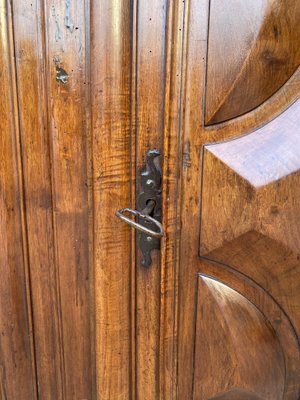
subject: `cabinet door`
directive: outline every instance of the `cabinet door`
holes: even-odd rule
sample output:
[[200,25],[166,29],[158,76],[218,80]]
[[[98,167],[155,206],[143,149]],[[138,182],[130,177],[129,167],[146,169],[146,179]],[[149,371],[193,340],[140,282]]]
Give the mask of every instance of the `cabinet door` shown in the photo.
[[[173,364],[177,371],[177,383],[173,389],[173,398],[201,400],[216,399],[265,400],[300,399],[300,355],[299,348],[300,326],[300,111],[300,69],[300,3],[295,0],[265,0],[253,1],[231,0],[189,0],[185,6],[184,17],[184,43],[182,55],[181,108],[181,146],[176,145],[180,155],[180,174],[170,171],[171,161],[165,156],[164,182],[168,190],[168,197],[165,201],[165,224],[168,234],[164,251],[165,260],[171,262],[170,244],[180,242],[177,258],[177,275],[168,264],[163,265],[164,276],[168,276],[169,292],[163,291],[163,304],[168,306],[167,313],[175,309],[176,328],[173,334]],[[173,200],[177,206],[173,213],[181,223],[175,235],[168,219],[175,207],[166,205]],[[167,339],[168,317],[163,319],[162,332]],[[175,280],[172,300],[170,300],[171,279]],[[174,141],[175,134],[170,131],[166,137]],[[174,186],[175,173],[181,180]],[[164,356],[171,360],[166,345]]]

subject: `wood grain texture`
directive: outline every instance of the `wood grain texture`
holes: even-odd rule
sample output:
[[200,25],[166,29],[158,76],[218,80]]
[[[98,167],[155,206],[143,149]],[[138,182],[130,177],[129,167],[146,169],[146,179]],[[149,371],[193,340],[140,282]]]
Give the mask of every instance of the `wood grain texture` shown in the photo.
[[[199,275],[198,280],[198,294],[196,332],[194,384],[194,399],[209,399],[216,398],[219,394],[229,391],[245,391],[244,395],[240,393],[240,399],[247,399],[250,393],[262,399],[279,400],[283,398],[285,382],[285,362],[280,343],[274,331],[268,323],[262,313],[250,302],[239,293],[220,282],[205,276]],[[261,371],[269,371],[269,374],[262,374]]]
[[229,391],[213,397],[208,400],[241,400],[239,399],[248,400],[262,400],[264,399],[260,397],[255,394],[251,393],[251,392],[240,389],[234,389]]
[[[136,29],[137,43],[135,43],[137,56],[136,63],[136,163],[137,169],[135,174],[138,178],[145,161],[147,150],[157,148],[162,150],[163,142],[163,124],[165,72],[165,45],[167,1],[163,0],[155,0],[150,2],[146,1],[138,1],[136,24],[133,29]],[[136,265],[136,362],[137,382],[136,397],[150,400],[156,400],[159,396],[159,357],[160,307],[160,261],[159,252],[154,252],[152,265],[148,268],[142,268],[140,254],[138,251]],[[139,189],[139,181],[137,177],[137,192]]]
[[[299,101],[295,102],[291,107],[269,124],[251,134],[235,140],[205,147],[203,162],[203,176],[201,228],[200,243],[200,254],[206,258],[234,268],[252,279],[265,289],[287,314],[295,331],[295,335],[299,337],[299,300],[300,287],[299,240],[300,236],[299,227],[300,213],[299,200],[299,155],[300,147],[298,129]],[[300,361],[299,348],[294,354],[294,363],[297,369],[291,372],[286,366],[287,375],[297,375],[285,385],[285,394],[295,392],[290,398],[296,398],[299,388]],[[206,151],[215,147],[211,154],[216,164],[210,169]],[[225,201],[222,205],[215,205],[218,200]],[[215,215],[218,215],[216,223],[213,222]],[[212,179],[208,185],[205,178]],[[206,230],[208,218],[210,228]],[[216,165],[220,162],[220,168]],[[209,242],[214,248],[210,248]]]
[[[64,385],[63,397],[69,399],[91,397],[93,383],[90,326],[90,313],[93,309],[90,304],[90,274],[89,251],[88,177],[89,165],[88,155],[89,131],[87,122],[89,117],[87,100],[89,95],[89,62],[86,58],[88,54],[89,39],[86,35],[86,26],[89,22],[86,2],[70,2],[68,7],[60,1],[45,3],[46,41],[46,61],[48,100],[48,126],[51,146],[50,152],[52,171],[53,199],[54,212],[53,216],[56,266],[60,300],[61,326],[61,339],[63,343],[63,358],[62,362]],[[57,68],[63,68],[69,77],[65,84],[56,80]]]
[[279,0],[261,0],[253,2],[242,2],[238,0],[231,0],[225,3],[219,0],[211,0],[210,5],[210,13],[207,70],[206,99],[206,113],[205,118],[206,124],[219,123],[246,113],[255,108],[271,97],[288,80],[298,67],[300,62],[300,52],[298,42],[300,31],[298,22],[300,15],[300,4],[292,0],[285,1]]
[[31,308],[27,267],[26,240],[24,225],[22,199],[22,174],[20,166],[18,119],[14,64],[13,60],[14,54],[11,7],[6,1],[0,1],[0,76],[1,80],[0,93],[0,122],[1,126],[0,145],[0,266],[1,273],[0,290],[0,400],[17,399],[36,399],[36,384],[35,380],[34,355],[32,343]]
[[241,274],[234,269],[228,268],[224,268],[218,263],[207,263],[203,267],[203,274],[223,282],[226,285],[230,287],[239,293],[243,293],[243,296],[251,302],[264,316],[268,315],[268,324],[271,328],[277,337],[281,347],[285,351],[281,353],[284,355],[285,371],[285,389],[284,398],[293,399],[297,399],[299,388],[299,343],[294,328],[291,323],[286,314],[278,304],[273,299],[270,295],[266,295],[265,289],[258,285],[253,280],[244,276],[241,280]]
[[131,229],[115,217],[115,210],[131,204],[131,194],[130,179],[131,175],[130,128],[130,117],[131,101],[130,97],[131,73],[131,57],[130,42],[131,12],[130,1],[114,2],[107,0],[96,0],[91,5],[91,88],[93,147],[93,189],[94,211],[94,237],[95,301],[97,398],[112,400],[128,400],[131,395],[131,321],[130,317],[131,303]]
[[[202,215],[206,214],[201,223],[201,255],[209,252],[225,243],[239,236],[238,232],[243,233],[253,230],[264,234],[290,248],[296,255],[299,251],[300,242],[300,230],[298,222],[300,218],[300,209],[297,205],[297,200],[300,195],[299,189],[300,157],[300,136],[299,123],[300,101],[298,100],[288,109],[273,121],[253,133],[232,141],[218,144],[205,146],[203,168],[203,186]],[[212,223],[212,217],[220,208],[224,211],[218,214],[218,220],[216,224]]]
[[180,175],[180,165],[177,160],[181,142],[181,88],[182,76],[181,72],[182,64],[182,49],[183,43],[185,3],[181,2],[169,2],[167,12],[168,18],[167,22],[165,88],[163,163],[163,194],[162,198],[164,211],[162,223],[166,233],[165,238],[161,242],[161,294],[160,317],[160,362],[159,366],[160,386],[160,400],[174,399],[176,391],[176,356],[177,342],[176,321],[178,303],[177,294],[178,290],[177,283],[177,274],[179,227],[180,191],[179,180],[173,177]]
[[[26,283],[26,290],[31,296],[36,360],[36,383],[39,397],[46,399],[57,399],[92,398],[94,386],[92,344],[90,322],[93,311],[90,291],[92,287],[90,273],[91,265],[89,257],[90,246],[89,183],[90,165],[89,98],[89,36],[85,35],[89,27],[88,2],[26,2],[19,0],[12,3],[16,74],[16,83],[13,76],[6,81],[17,88],[18,110],[9,111],[20,124],[20,134],[22,170],[20,174],[24,180],[25,210],[23,236],[29,240],[24,246],[28,253],[30,280],[23,278],[22,285]],[[70,77],[65,84],[56,80],[57,69],[63,66]],[[2,148],[4,156],[18,169],[18,161]],[[19,333],[23,338],[25,351],[26,328],[20,328]],[[20,396],[7,396],[12,399],[32,397],[25,392]],[[16,201],[20,201],[21,189],[16,194]],[[22,317],[30,319],[31,311]],[[16,374],[16,379],[21,379],[21,372]],[[8,47],[3,50],[9,57]],[[8,85],[5,90],[9,92]]]
[[[300,394],[299,311],[299,131],[298,126],[300,82],[299,55],[299,6],[296,0],[261,0],[254,2],[230,0],[226,6],[220,0],[88,1],[45,2],[17,0],[1,2],[0,72],[2,81],[0,97],[2,130],[1,143],[1,220],[0,231],[4,264],[0,293],[0,321],[5,333],[0,343],[0,400],[34,399],[37,391],[40,398],[51,399],[199,399],[298,400]],[[135,206],[135,197],[139,190],[139,176],[148,149],[157,147],[163,152],[163,223],[167,234],[162,243],[161,255],[156,251],[151,268],[141,268],[139,251],[135,245],[135,233],[113,216],[118,207]],[[55,78],[64,70],[67,75],[65,83]],[[13,24],[7,16],[11,3],[13,7]],[[34,341],[30,332],[33,321]]]
[[[299,97],[300,82],[298,69],[291,77],[271,98],[252,111],[226,122],[221,122],[217,125],[205,126],[205,118],[203,107],[205,100],[205,79],[208,36],[209,2],[191,0],[186,2],[184,59],[182,88],[183,92],[182,104],[183,138],[181,148],[182,156],[180,160],[182,171],[181,178],[180,257],[178,283],[179,290],[178,297],[179,301],[178,326],[174,328],[174,337],[178,333],[178,387],[177,398],[191,398],[193,391],[193,381],[191,373],[194,367],[194,351],[193,347],[195,331],[196,274],[200,272],[217,278],[231,287],[238,284],[238,291],[253,303],[270,322],[278,337],[283,350],[287,372],[285,399],[297,399],[299,395],[298,379],[299,373],[298,345],[295,330],[284,313],[277,319],[279,311],[275,303],[270,300],[264,291],[269,289],[265,282],[262,290],[253,284],[252,280],[239,273],[230,273],[230,268],[224,264],[216,264],[203,258],[199,259],[199,243],[200,219],[196,216],[201,214],[201,187],[203,187],[201,171],[205,156],[203,145],[229,139],[258,129],[277,117]],[[297,188],[292,176],[297,180],[297,173],[291,174],[284,172],[284,164],[291,173],[289,165],[295,160],[292,136],[289,149],[278,161],[282,160],[282,167],[270,160],[269,165],[274,165],[276,173],[293,180],[286,183],[284,191],[288,191],[290,201],[282,214],[290,215],[291,235],[297,223],[293,221],[292,215],[296,216]],[[259,196],[262,202],[273,199],[283,206],[282,200],[275,195],[275,189],[267,184]],[[256,215],[256,224],[259,225],[263,218],[271,223],[267,228],[274,231],[275,216],[270,216],[270,210],[273,204],[262,206],[268,212]],[[233,190],[236,181],[241,189],[248,184],[244,178],[236,174],[235,181],[230,178],[227,182],[229,193]],[[248,223],[246,197],[241,196],[242,208],[245,216],[235,228],[243,230]],[[216,213],[219,221],[227,215],[220,207],[216,211],[209,210],[209,219]],[[273,133],[275,142],[280,140],[280,132],[276,135],[277,127]],[[251,196],[251,190],[245,187],[245,195]],[[178,171],[173,174],[173,179],[178,179]],[[292,275],[286,273],[287,279],[293,280]],[[239,210],[232,203],[232,210]],[[208,208],[212,199],[207,199]],[[232,224],[225,227],[230,231]],[[283,126],[283,131],[288,131],[289,121],[286,130]],[[232,200],[239,202],[233,195]],[[216,235],[211,241],[218,240]],[[260,179],[256,170],[256,179]],[[178,295],[174,289],[174,298]],[[292,206],[294,213],[289,213]],[[291,270],[287,263],[286,270]],[[274,143],[272,151],[276,152]],[[238,217],[232,214],[237,222]],[[220,189],[217,183],[215,189]],[[281,331],[284,323],[285,329]],[[229,157],[231,161],[233,153]],[[281,234],[277,234],[277,240]],[[245,245],[250,241],[246,240]]]
[[27,226],[33,312],[37,370],[37,377],[39,384],[39,395],[45,399],[63,399],[63,383],[64,379],[62,374],[63,346],[61,338],[61,327],[59,293],[54,253],[52,193],[48,131],[47,126],[47,93],[43,38],[44,33],[43,12],[39,2],[33,1],[30,6],[22,2],[14,2],[14,36],[15,40],[18,93],[23,169],[25,188],[26,218]]

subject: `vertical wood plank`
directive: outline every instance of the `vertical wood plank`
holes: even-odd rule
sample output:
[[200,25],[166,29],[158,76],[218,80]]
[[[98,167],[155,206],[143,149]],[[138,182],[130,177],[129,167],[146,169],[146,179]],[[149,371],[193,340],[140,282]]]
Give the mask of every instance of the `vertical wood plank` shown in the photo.
[[[86,58],[90,39],[86,36],[86,26],[89,22],[89,16],[85,1],[70,1],[62,2],[57,0],[44,4],[46,27],[46,34],[49,112],[49,126],[50,134],[53,189],[55,255],[59,282],[62,329],[63,355],[62,363],[64,382],[64,399],[77,399],[91,398],[93,382],[92,369],[90,314],[93,310],[90,297],[89,222],[88,176],[89,172],[88,148],[89,138],[88,122],[89,114],[87,100],[89,88],[89,62]],[[65,82],[56,80],[57,74],[68,75]]]
[[161,286],[160,341],[160,400],[170,400],[175,398],[177,377],[176,372],[177,340],[178,281],[179,239],[180,230],[179,226],[180,198],[180,176],[181,172],[180,159],[180,150],[182,141],[181,116],[182,108],[181,97],[182,93],[183,59],[184,20],[185,14],[185,2],[179,0],[168,3],[168,16],[166,46],[166,66],[164,130],[163,201],[163,219],[162,223],[165,229],[166,235],[161,247]]
[[131,23],[131,1],[94,0],[92,4],[91,14],[92,18],[91,23],[92,40],[91,47],[91,75],[93,148],[94,240],[95,291],[96,328],[96,352],[97,396],[104,400],[127,400],[131,398],[131,353],[130,340],[131,336],[130,303],[131,299],[130,228],[115,217],[114,212],[119,208],[130,205],[131,188],[130,183],[131,162],[130,145],[130,93],[131,71],[130,43]]
[[181,184],[181,210],[180,253],[179,282],[185,282],[184,286],[179,284],[178,339],[178,378],[177,399],[192,397],[193,346],[192,348],[195,321],[195,315],[186,311],[189,304],[194,308],[196,292],[196,274],[199,269],[198,251],[196,251],[198,244],[199,220],[198,213],[200,202],[200,195],[201,145],[199,145],[203,139],[203,101],[205,74],[209,12],[209,0],[194,1],[188,0],[186,4],[185,23],[184,66],[182,110],[184,114],[182,128],[183,141],[181,147],[181,161],[182,165]]
[[[142,0],[138,2],[137,28],[137,64],[136,115],[137,137],[137,177],[145,161],[147,150],[153,148],[157,148],[162,150],[164,113],[165,55],[165,39],[167,0],[156,0],[149,2]],[[136,285],[136,301],[137,313],[136,320],[137,398],[142,398],[146,400],[157,400],[159,396],[159,350],[160,312],[160,262],[159,251],[153,254],[153,264],[148,268],[142,268],[141,263],[141,257],[137,256]]]
[[28,243],[32,289],[34,329],[37,364],[37,373],[39,392],[39,396],[44,399],[63,399],[63,378],[62,374],[63,356],[63,347],[61,333],[60,307],[57,280],[57,274],[54,255],[52,195],[48,131],[47,126],[47,76],[45,72],[45,60],[43,11],[39,1],[32,0],[30,4],[23,1],[17,1],[13,3],[18,95],[25,190]]
[[18,147],[18,118],[16,101],[15,78],[15,73],[12,61],[14,52],[12,36],[11,9],[8,2],[1,0],[0,5],[0,122],[1,133],[0,138],[0,268],[1,273],[0,286],[0,395],[3,400],[24,398],[29,399],[35,399],[36,392],[35,383],[34,358],[31,340],[31,318],[30,295],[28,285],[28,279],[26,255],[26,241],[22,227],[22,211],[21,204],[22,194],[20,161]]

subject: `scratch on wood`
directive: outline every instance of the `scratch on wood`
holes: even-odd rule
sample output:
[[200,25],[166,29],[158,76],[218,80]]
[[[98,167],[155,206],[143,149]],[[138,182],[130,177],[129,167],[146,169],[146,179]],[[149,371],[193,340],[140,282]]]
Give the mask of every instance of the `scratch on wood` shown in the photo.
[[74,29],[74,25],[72,21],[71,14],[71,0],[66,0],[65,3],[65,12],[64,23],[67,29],[69,29],[72,33]]
[[52,15],[54,18],[55,23],[56,27],[55,32],[55,41],[58,42],[61,38],[61,34],[59,24],[58,18],[58,14],[56,14],[56,9],[54,5],[52,5]]
[[190,146],[190,143],[191,142],[187,141],[184,143],[183,158],[183,167],[185,168],[189,168],[191,165]]

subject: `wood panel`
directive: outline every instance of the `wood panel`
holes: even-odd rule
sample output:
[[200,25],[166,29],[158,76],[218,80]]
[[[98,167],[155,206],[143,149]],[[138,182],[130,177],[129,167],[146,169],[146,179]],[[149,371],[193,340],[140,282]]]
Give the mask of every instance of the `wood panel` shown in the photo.
[[23,168],[25,191],[26,215],[32,298],[37,370],[37,377],[39,384],[39,395],[46,399],[63,399],[63,344],[61,336],[61,327],[59,291],[54,251],[52,194],[49,145],[47,108],[47,77],[45,69],[45,47],[43,41],[45,27],[43,23],[43,9],[38,1],[33,1],[30,6],[24,2],[14,2],[13,6],[17,77]]
[[[207,258],[232,266],[258,283],[276,300],[287,314],[299,337],[300,331],[299,295],[300,291],[299,281],[300,267],[298,257],[300,234],[299,228],[300,210],[298,203],[299,193],[300,149],[298,121],[300,101],[297,102],[269,124],[247,136],[228,142],[205,147],[203,166],[202,212],[200,246],[200,254]],[[224,210],[213,223],[216,210]],[[207,155],[211,148],[214,168]],[[218,201],[225,202],[217,205]]]
[[[85,34],[89,27],[89,17],[88,2],[76,3],[14,1],[13,6],[13,34],[15,46],[16,80],[21,138],[22,173],[24,180],[26,234],[28,238],[28,249],[30,276],[32,301],[38,394],[44,399],[92,398],[94,385],[92,348],[93,342],[90,325],[93,310],[90,291],[92,287],[91,266],[89,257],[91,234],[89,182],[90,167],[89,92],[89,36]],[[69,77],[64,83],[56,79],[63,68]]]
[[[165,76],[164,72],[165,62],[165,39],[167,0],[155,0],[151,2],[145,1],[138,1],[136,24],[133,28],[136,33],[137,42],[133,44],[136,50],[136,61],[135,65],[136,71],[136,122],[136,163],[137,167],[136,176],[138,177],[145,161],[147,150],[155,148],[162,150],[163,141],[164,101],[164,94]],[[159,396],[159,351],[160,311],[160,259],[158,251],[153,253],[152,264],[148,269],[141,266],[141,257],[138,251],[136,265],[136,355],[137,389],[136,394],[137,398],[143,398],[149,400],[156,400]],[[139,190],[139,181],[137,177],[137,193]]]
[[[241,399],[256,398],[278,400],[283,398],[285,383],[285,363],[281,345],[274,331],[260,311],[249,301],[236,291],[220,282],[205,276],[199,275],[198,280],[196,335],[194,385],[193,399],[216,399],[221,393],[230,392],[230,397],[239,394]],[[268,374],[262,374],[262,371],[268,371]]]
[[[201,245],[200,254],[204,255],[236,238],[241,234],[252,230],[265,235],[288,247],[297,255],[299,249],[300,233],[299,227],[300,211],[295,202],[299,195],[300,147],[298,118],[300,110],[300,101],[298,100],[288,109],[273,121],[264,127],[250,134],[236,140],[218,144],[205,146],[203,172],[210,183],[203,177],[201,236]],[[211,214],[215,214],[218,209],[223,210],[216,224],[212,222]],[[222,204],[216,204],[220,200]]]
[[176,2],[169,2],[167,12],[168,17],[167,22],[166,52],[165,71],[166,78],[165,85],[164,122],[163,167],[163,190],[162,195],[163,207],[162,223],[166,233],[165,237],[161,242],[161,276],[160,335],[160,358],[159,365],[160,387],[160,399],[174,399],[176,392],[176,366],[177,332],[176,333],[178,299],[177,274],[179,227],[180,193],[180,182],[177,178],[180,174],[180,165],[177,159],[182,139],[181,120],[181,109],[182,55],[184,28],[185,2],[180,1]]
[[115,210],[131,204],[131,189],[130,185],[131,169],[130,115],[131,105],[131,52],[130,43],[131,13],[131,1],[120,2],[108,0],[98,0],[91,3],[91,89],[93,141],[92,145],[93,163],[94,234],[94,250],[93,257],[95,273],[95,307],[97,398],[111,400],[128,400],[131,396],[131,321],[130,317],[131,305],[131,229],[115,217]]
[[1,273],[0,292],[0,400],[15,399],[36,399],[35,364],[32,342],[31,310],[28,273],[27,269],[26,238],[22,213],[22,175],[20,165],[18,119],[14,63],[13,64],[14,50],[12,38],[12,24],[11,9],[9,3],[5,1],[0,1],[0,76],[1,80],[0,91],[0,122],[1,126],[0,145],[1,152],[0,163],[0,267]]
[[[182,82],[182,103],[181,114],[183,138],[178,159],[181,165],[180,183],[181,187],[180,244],[180,252],[178,268],[178,281],[174,283],[173,298],[175,302],[177,294],[176,290],[177,284],[179,289],[178,298],[179,303],[178,322],[173,331],[175,339],[178,331],[178,356],[177,360],[178,376],[177,398],[192,398],[194,381],[192,374],[196,360],[193,345],[195,337],[195,310],[197,287],[196,273],[207,274],[224,282],[230,287],[238,287],[238,291],[255,305],[272,326],[278,338],[287,373],[286,377],[284,398],[297,400],[299,368],[298,347],[295,331],[287,316],[276,307],[276,302],[266,296],[265,290],[269,291],[269,287],[264,280],[264,291],[243,274],[233,272],[231,268],[233,264],[228,259],[222,264],[206,260],[206,242],[201,241],[201,252],[203,256],[199,259],[199,242],[200,224],[207,223],[200,219],[202,203],[201,196],[205,183],[202,179],[202,168],[209,168],[205,163],[208,149],[203,152],[203,145],[230,139],[258,129],[277,117],[299,97],[300,80],[296,62],[293,75],[279,85],[273,96],[250,112],[227,121],[215,125],[205,126],[205,92],[210,89],[205,79],[206,72],[210,6],[209,1],[200,1],[190,0],[185,3],[185,39],[183,51]],[[227,220],[227,235],[233,228],[242,237],[249,227],[249,215],[256,219],[256,225],[268,225],[268,234],[265,230],[263,236],[271,235],[276,240],[284,240],[279,228],[288,214],[290,222],[297,218],[297,171],[289,167],[297,157],[298,141],[290,134],[294,129],[292,120],[297,119],[295,112],[295,117],[288,117],[283,127],[280,122],[269,131],[275,136],[273,141],[266,138],[266,147],[261,134],[259,148],[264,148],[261,154],[266,154],[266,158],[270,157],[269,165],[274,164],[274,170],[269,169],[265,175],[279,174],[280,184],[265,185],[258,189],[251,188],[247,179],[239,173],[234,173],[219,159],[215,162],[219,173],[228,173],[226,182],[221,178],[215,184],[215,192],[223,196],[222,187],[228,186],[228,191],[231,215],[227,214],[228,209],[223,212],[222,206],[213,211],[208,205],[217,199],[206,197],[206,215],[211,221],[212,215],[218,215],[214,228],[216,233],[224,228],[223,219]],[[219,393],[220,399],[242,395],[246,398],[262,396],[239,387],[239,392],[228,392]],[[280,194],[276,197],[275,192],[282,185],[286,187],[282,191],[287,191],[291,202],[285,202]],[[263,211],[255,216],[251,202],[255,199],[260,202]],[[249,142],[242,154],[236,148],[231,154],[240,159],[248,154]],[[290,252],[286,245],[273,244],[284,257]],[[283,29],[282,34],[288,46],[294,46],[290,34]],[[287,279],[292,279],[287,271],[291,272],[295,265],[295,259],[285,265]],[[250,257],[252,243],[248,252],[243,254],[237,249],[236,253],[240,254],[239,263],[244,265],[243,257]],[[214,247],[220,238],[211,231],[211,242]],[[239,199],[231,193],[237,186],[240,190]],[[298,234],[296,223],[291,222],[291,232]],[[289,306],[295,316],[296,297],[294,295],[294,306]],[[167,178],[178,179],[178,171]],[[284,24],[286,14],[282,13],[280,22]],[[251,243],[249,236],[245,241],[245,247]],[[276,140],[280,143],[277,153],[275,144]],[[275,214],[280,211],[277,225]],[[239,208],[234,206],[240,202],[244,205]],[[214,174],[210,168],[205,175]],[[228,224],[231,217],[236,224]],[[278,291],[282,291],[282,287],[274,294],[278,298]],[[295,246],[288,235],[287,240]],[[292,293],[297,292],[296,283]],[[265,268],[266,263],[262,263],[261,269]],[[279,332],[285,324],[284,332]],[[256,237],[252,242],[258,244]],[[253,96],[256,102],[259,96]],[[266,250],[266,241],[262,245]],[[283,155],[278,159],[278,152]],[[261,193],[256,197],[256,190]],[[271,157],[273,151],[277,156]],[[290,181],[284,183],[286,177]],[[271,216],[270,210],[275,210]],[[286,292],[281,292],[283,298]],[[279,166],[273,159],[278,160]],[[234,104],[239,107],[238,101]],[[249,136],[251,143],[253,137]],[[286,137],[286,142],[281,135]]]
[[271,97],[288,80],[298,67],[300,62],[300,52],[298,42],[300,31],[298,22],[300,15],[300,3],[293,0],[261,0],[253,2],[242,2],[238,0],[231,0],[225,3],[220,0],[211,0],[210,7],[206,93],[206,109],[205,118],[206,124],[219,123],[246,113],[255,108]]
[[[89,25],[89,15],[86,2],[63,3],[58,0],[45,4],[45,15],[46,31],[45,44],[47,49],[46,56],[47,87],[48,93],[48,124],[51,146],[50,150],[53,190],[55,257],[58,274],[61,318],[62,322],[61,331],[63,346],[63,358],[62,363],[64,383],[63,398],[87,398],[92,396],[92,366],[90,324],[90,313],[93,309],[90,303],[89,223],[88,196],[89,184],[88,180],[89,168],[88,162],[89,124],[89,114],[87,100],[89,96],[89,60],[86,59],[88,55],[89,37],[85,35]],[[61,67],[67,73],[68,79],[66,83],[56,79]]]

